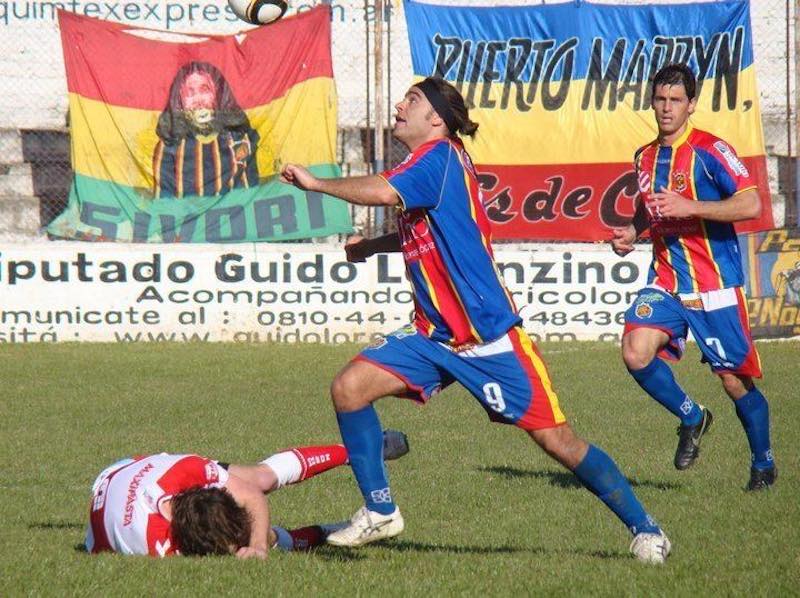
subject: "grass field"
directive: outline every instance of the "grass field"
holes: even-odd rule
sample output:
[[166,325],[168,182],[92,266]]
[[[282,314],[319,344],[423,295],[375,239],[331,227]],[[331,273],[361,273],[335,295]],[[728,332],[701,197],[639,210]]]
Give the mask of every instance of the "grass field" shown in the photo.
[[[736,415],[715,377],[699,364],[695,346],[677,367],[679,378],[696,400],[712,408],[716,420],[694,469],[679,473],[672,467],[676,420],[642,393],[625,372],[615,347],[609,344],[547,344],[542,346],[564,410],[578,433],[610,452],[673,541],[673,553],[666,567],[643,566],[628,555],[628,532],[595,498],[543,454],[517,429],[489,424],[479,406],[460,388],[450,388],[424,408],[387,398],[377,404],[384,424],[408,432],[413,452],[389,466],[393,489],[406,521],[406,533],[390,541],[356,550],[323,548],[309,554],[273,552],[267,562],[239,561],[232,558],[164,559],[85,555],[80,552],[92,480],[103,467],[124,455],[159,451],[194,452],[227,461],[252,462],[286,446],[339,439],[327,387],[338,368],[357,352],[358,347],[202,344],[0,346],[2,409],[2,555],[3,595],[354,595],[679,595],[800,596],[800,342],[758,344],[766,372],[761,386],[771,405],[773,444],[781,477],[772,491],[753,495],[742,491],[749,472],[749,450]],[[271,496],[273,522],[288,526],[345,519],[361,504],[350,470],[343,468]]]

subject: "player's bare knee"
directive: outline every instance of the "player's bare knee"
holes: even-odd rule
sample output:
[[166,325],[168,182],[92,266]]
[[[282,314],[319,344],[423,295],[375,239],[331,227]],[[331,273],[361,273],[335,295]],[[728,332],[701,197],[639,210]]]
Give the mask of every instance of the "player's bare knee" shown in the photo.
[[352,411],[364,406],[363,393],[359,391],[361,386],[359,378],[349,368],[345,368],[335,377],[331,385],[331,397],[337,411]]
[[588,446],[584,440],[576,436],[568,424],[557,427],[531,431],[530,436],[547,454],[569,469],[574,469],[585,456]]
[[647,366],[655,357],[655,353],[644,343],[638,342],[630,335],[626,335],[623,339],[621,350],[624,363],[629,370],[638,370]]
[[751,378],[744,376],[740,376],[728,373],[719,375],[725,391],[731,399],[738,400],[750,391],[754,386]]
[[638,370],[647,366],[652,359],[646,353],[631,346],[623,346],[622,351],[622,357],[626,367],[630,370]]

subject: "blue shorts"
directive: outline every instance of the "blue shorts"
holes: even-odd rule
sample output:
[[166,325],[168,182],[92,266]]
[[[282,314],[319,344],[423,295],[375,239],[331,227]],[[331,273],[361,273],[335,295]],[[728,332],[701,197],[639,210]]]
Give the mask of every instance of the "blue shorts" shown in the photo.
[[546,368],[536,347],[521,327],[512,328],[507,334],[492,342],[456,349],[432,340],[418,332],[413,325],[409,325],[378,340],[362,351],[355,359],[369,362],[391,373],[406,384],[407,390],[403,396],[424,403],[432,396],[457,380],[479,401],[492,421],[515,425],[526,430],[550,428],[563,424],[566,420],[561,411]]
[[703,356],[702,361],[708,363],[714,373],[731,373],[753,377],[761,377],[760,360],[752,340],[745,298],[741,287],[737,287],[700,293],[673,295],[657,287],[646,287],[639,292],[635,301],[626,312],[624,334],[641,327],[661,330],[669,336],[669,341],[659,354],[664,358],[677,360],[682,357],[688,332],[692,333]]

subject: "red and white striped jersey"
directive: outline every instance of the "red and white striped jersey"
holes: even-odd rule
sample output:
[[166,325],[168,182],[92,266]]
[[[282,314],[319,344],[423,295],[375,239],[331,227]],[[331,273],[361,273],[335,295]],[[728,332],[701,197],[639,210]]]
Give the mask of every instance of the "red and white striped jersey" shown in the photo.
[[174,455],[163,453],[155,455],[137,457],[118,462],[104,470],[94,483],[90,508],[90,524],[87,531],[86,544],[87,551],[94,553],[112,551],[124,554],[163,556],[178,553],[170,534],[170,523],[162,514],[161,507],[166,499],[192,487],[223,487],[228,479],[228,472],[214,461],[195,455]]

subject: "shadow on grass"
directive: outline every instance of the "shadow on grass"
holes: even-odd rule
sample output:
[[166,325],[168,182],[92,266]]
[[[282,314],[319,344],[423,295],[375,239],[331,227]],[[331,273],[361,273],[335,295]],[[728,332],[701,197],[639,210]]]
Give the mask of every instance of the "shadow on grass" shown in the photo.
[[535,547],[528,548],[522,547],[500,546],[475,546],[440,544],[432,544],[402,540],[395,540],[375,543],[374,546],[379,546],[400,552],[442,553],[463,554],[513,554],[518,553],[541,554],[545,552],[543,548]]
[[[525,470],[517,468],[505,466],[491,466],[477,468],[481,471],[499,475],[510,479],[527,477],[547,480],[551,485],[563,488],[582,488],[583,486],[572,473],[564,471],[540,470]],[[684,487],[682,484],[666,481],[638,480],[635,478],[629,478],[630,486],[652,488],[660,490],[678,490]]]
[[86,528],[86,523],[64,522],[35,522],[28,525],[28,529],[47,530],[61,530],[68,529],[66,530],[78,529],[82,530]]
[[329,545],[321,545],[306,553],[325,561],[334,562],[347,562],[362,561],[368,557],[362,552],[344,547],[336,547]]
[[626,552],[599,550],[595,551],[575,550],[566,551],[562,550],[548,550],[540,546],[524,547],[500,546],[476,546],[441,544],[432,544],[402,540],[387,541],[377,542],[370,546],[381,547],[399,552],[446,553],[455,555],[462,554],[519,554],[542,555],[566,553],[594,558],[620,560],[630,560],[630,554]]

